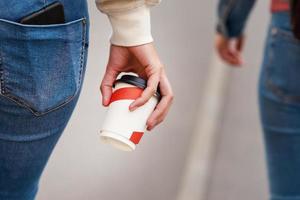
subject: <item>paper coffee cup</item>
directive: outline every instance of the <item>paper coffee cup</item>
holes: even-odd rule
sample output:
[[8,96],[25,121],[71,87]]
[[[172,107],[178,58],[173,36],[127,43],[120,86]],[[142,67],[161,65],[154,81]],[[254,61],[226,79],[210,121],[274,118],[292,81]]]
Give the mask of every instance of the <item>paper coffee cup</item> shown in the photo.
[[105,143],[110,144],[119,149],[125,151],[131,151],[135,150],[136,146],[140,141],[146,130],[146,123],[148,118],[155,108],[160,98],[159,91],[149,99],[147,103],[133,111],[129,111],[129,105],[136,99],[141,95],[147,84],[146,80],[140,78],[136,76],[130,75],[123,75],[121,78],[116,80],[114,86],[113,91],[110,102],[103,125],[100,134],[101,140]]

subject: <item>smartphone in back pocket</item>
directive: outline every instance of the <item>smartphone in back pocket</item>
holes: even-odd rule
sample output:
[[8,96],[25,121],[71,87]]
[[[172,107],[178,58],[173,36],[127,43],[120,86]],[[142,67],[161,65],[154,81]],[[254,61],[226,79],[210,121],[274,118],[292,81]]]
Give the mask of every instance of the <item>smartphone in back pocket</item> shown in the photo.
[[63,5],[59,2],[57,1],[47,6],[24,17],[20,20],[20,23],[24,24],[37,25],[59,24],[60,24],[65,22],[64,9]]

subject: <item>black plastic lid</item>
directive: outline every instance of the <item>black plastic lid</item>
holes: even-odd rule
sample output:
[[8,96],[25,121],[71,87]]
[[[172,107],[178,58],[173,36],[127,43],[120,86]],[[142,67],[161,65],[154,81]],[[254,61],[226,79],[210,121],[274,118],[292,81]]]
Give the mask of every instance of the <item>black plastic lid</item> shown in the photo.
[[[131,75],[125,74],[127,75],[122,75],[121,78],[117,79],[114,84],[118,82],[122,82],[130,84],[138,87],[142,89],[145,89],[147,86],[147,81],[139,77],[132,75]],[[161,99],[161,95],[159,89],[159,87],[155,94],[158,98],[159,100]]]

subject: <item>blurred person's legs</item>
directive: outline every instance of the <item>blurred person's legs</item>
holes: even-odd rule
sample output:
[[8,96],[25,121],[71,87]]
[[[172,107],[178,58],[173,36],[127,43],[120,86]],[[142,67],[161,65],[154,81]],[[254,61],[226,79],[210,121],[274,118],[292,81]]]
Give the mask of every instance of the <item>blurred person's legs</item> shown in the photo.
[[59,0],[64,4],[66,23],[59,25],[23,25],[16,23],[19,19],[55,1],[53,0],[1,0],[0,5],[0,82],[1,87],[0,102],[0,200],[33,200],[36,194],[40,177],[54,147],[67,124],[77,103],[81,90],[86,67],[89,37],[89,20],[86,0]]
[[290,25],[290,19],[288,13],[281,13],[273,14],[266,44],[265,55],[261,73],[259,90],[260,98],[261,117],[264,131],[264,137],[268,170],[271,198],[271,200],[300,200],[300,41],[296,40],[293,36]]

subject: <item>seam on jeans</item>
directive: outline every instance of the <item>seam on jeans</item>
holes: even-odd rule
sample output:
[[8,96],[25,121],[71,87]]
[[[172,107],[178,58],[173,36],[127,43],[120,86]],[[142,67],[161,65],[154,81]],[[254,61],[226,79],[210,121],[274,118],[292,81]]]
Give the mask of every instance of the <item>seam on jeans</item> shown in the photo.
[[3,63],[3,57],[1,49],[2,49],[1,42],[0,45],[0,95],[4,95],[6,93],[6,89],[5,78],[4,79],[5,73]]
[[[0,95],[5,97],[6,98],[10,99],[16,103],[24,107],[27,106],[26,103],[21,101],[17,99],[11,95],[10,94],[5,82],[5,73],[3,63],[3,57],[1,51],[0,52],[0,87],[1,85],[0,91]],[[1,50],[1,45],[0,48]]]
[[[77,87],[76,90],[73,95],[67,98],[60,104],[53,108],[43,111],[38,111],[32,107],[34,106],[23,100],[18,98],[10,93],[7,87],[5,87],[4,74],[3,68],[1,62],[0,65],[0,80],[1,82],[0,87],[1,85],[0,95],[5,97],[21,106],[26,108],[33,114],[38,117],[44,115],[48,113],[56,110],[62,107],[70,102],[77,94],[80,88],[80,85],[78,85],[78,89]],[[80,69],[79,74],[80,72],[78,83],[79,84],[81,84],[82,69],[84,64],[84,53],[85,47],[84,42],[85,44],[86,28],[86,17],[83,17],[81,22],[83,27],[82,36],[81,42],[82,44],[80,55]]]
[[0,93],[1,95],[4,89],[4,85],[3,72],[4,74],[2,63],[2,58],[1,49],[1,45],[0,48]]
[[86,23],[86,18],[84,18],[84,20],[82,22],[83,33],[82,34],[82,45],[80,59],[80,68],[79,72],[78,87],[75,94],[80,90],[82,80],[83,72],[82,74],[83,70],[84,61],[85,55],[84,57],[85,51],[86,35],[86,29],[87,29],[86,25],[87,21]]

